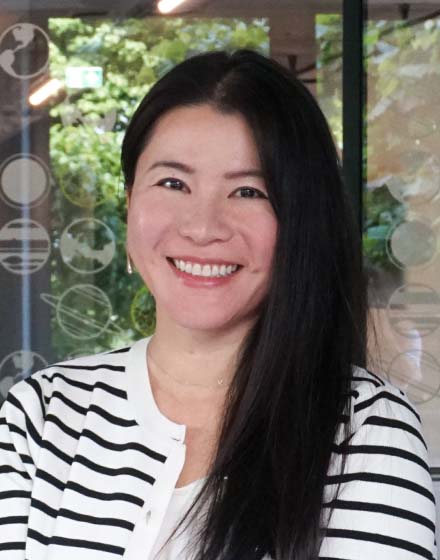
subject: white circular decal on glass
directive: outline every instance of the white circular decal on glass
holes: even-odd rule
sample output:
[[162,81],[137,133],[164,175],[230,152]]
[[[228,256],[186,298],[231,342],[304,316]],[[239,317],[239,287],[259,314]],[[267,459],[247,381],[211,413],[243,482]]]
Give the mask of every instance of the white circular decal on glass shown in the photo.
[[403,389],[414,404],[426,403],[434,398],[439,396],[440,388],[440,366],[434,355],[422,350],[410,350],[399,354],[393,359],[387,372],[390,380]]
[[112,323],[112,307],[108,296],[99,288],[91,284],[79,284],[67,289],[59,298],[50,294],[41,293],[41,299],[55,309],[57,322],[62,330],[67,334],[75,339],[84,340],[95,338],[105,332],[112,334],[119,334],[123,331]]
[[96,273],[108,266],[114,257],[116,248],[114,235],[110,228],[102,221],[95,219],[79,219],[74,221],[66,227],[61,236],[60,243],[60,248],[62,259],[71,269],[81,274]]
[[0,363],[0,397],[6,398],[8,392],[11,387],[20,380],[24,379],[34,372],[44,368],[48,365],[45,359],[39,354],[31,351],[19,350],[8,354]]
[[395,290],[391,296],[387,308],[387,315],[391,326],[398,334],[408,338],[417,339],[431,334],[440,326],[440,296],[434,289],[424,284],[415,283],[404,285]]
[[428,266],[437,254],[437,237],[430,225],[419,220],[412,220],[410,221],[403,221],[391,230],[388,236],[386,246],[388,256],[393,263],[399,268]]
[[64,175],[57,178],[60,187],[65,197],[73,204],[82,208],[92,209],[103,203],[111,197],[112,193],[101,184],[99,177],[92,168],[85,163],[81,163],[81,166],[73,172],[69,171]]
[[392,196],[400,202],[410,204],[413,206],[425,203],[432,199],[439,192],[440,186],[440,160],[432,153],[419,150],[404,152],[400,157],[404,171],[394,174],[387,179],[386,184]]
[[15,219],[4,225],[0,230],[0,262],[5,269],[12,273],[20,275],[25,275],[33,273],[41,269],[46,263],[49,257],[50,251],[50,239],[46,230],[38,223],[29,219]]
[[50,189],[52,182],[51,176],[49,170],[43,161],[36,156],[29,154],[15,154],[6,160],[2,165],[0,169],[0,195],[7,204],[13,207],[20,208],[24,206],[30,207],[39,204],[47,195]]
[[[49,59],[49,38],[46,32],[42,28],[30,23],[20,23],[11,26],[4,31],[0,37],[0,66],[6,73],[15,78],[22,79],[27,79],[35,77],[47,70]],[[42,61],[40,59],[42,53]]]

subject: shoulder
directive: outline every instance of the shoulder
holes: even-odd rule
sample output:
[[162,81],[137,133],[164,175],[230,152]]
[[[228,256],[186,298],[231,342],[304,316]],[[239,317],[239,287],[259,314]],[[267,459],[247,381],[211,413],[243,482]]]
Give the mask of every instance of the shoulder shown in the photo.
[[4,407],[10,405],[25,411],[39,412],[39,416],[44,418],[46,409],[53,396],[66,400],[71,399],[78,402],[84,400],[84,395],[90,394],[95,390],[99,389],[124,396],[123,391],[124,383],[122,377],[125,371],[126,360],[131,347],[127,346],[119,349],[57,362],[33,373],[28,377],[18,382],[9,390]]
[[[406,393],[381,376],[361,368],[353,370],[350,427],[350,435],[335,447],[334,462],[327,480],[326,499],[334,508],[321,552],[322,557],[345,557],[355,559],[374,558],[378,560],[391,560],[416,556],[432,559],[436,558],[435,531],[435,501],[429,465],[428,450],[424,439],[420,415]],[[344,455],[347,461],[342,471],[340,460]]]
[[424,438],[422,422],[419,412],[405,392],[381,376],[358,367],[353,374],[352,390],[350,437],[339,445],[339,453],[350,456],[350,468],[362,472],[374,472],[374,476],[385,477],[383,482],[387,484],[392,480],[388,477],[395,477],[401,487],[409,485],[403,479],[417,485],[432,507],[433,502],[429,452]]
[[416,407],[404,391],[382,376],[371,371],[355,366],[351,383],[352,393],[351,414],[352,428],[355,432],[363,426],[386,426],[398,428],[406,428],[409,432],[420,431],[421,425],[421,417]]
[[37,380],[46,379],[52,380],[58,377],[63,376],[80,381],[86,378],[93,379],[97,379],[108,372],[123,373],[125,370],[127,356],[132,348],[128,346],[120,349],[81,357],[55,363],[31,375],[29,379],[33,379]]

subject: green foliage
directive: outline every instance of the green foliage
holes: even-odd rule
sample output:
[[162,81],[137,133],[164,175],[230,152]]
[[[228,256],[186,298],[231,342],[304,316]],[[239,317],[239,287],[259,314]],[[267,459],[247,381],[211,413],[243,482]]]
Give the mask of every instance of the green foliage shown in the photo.
[[386,246],[388,236],[395,225],[404,219],[406,209],[392,197],[386,185],[379,188],[364,190],[363,204],[365,209],[363,242],[364,256],[365,264],[369,267],[377,267],[383,270],[387,270],[391,272],[395,272],[395,267],[388,258]]
[[335,141],[338,147],[342,149],[343,140],[342,121],[342,16],[339,14],[317,14],[315,23],[317,44],[317,76],[316,93],[320,106],[324,113],[330,126]]
[[[154,325],[154,305],[138,274],[127,276],[126,269],[125,239],[126,231],[125,218],[126,208],[119,161],[121,141],[129,119],[138,103],[160,76],[177,64],[193,54],[220,49],[252,48],[268,55],[268,28],[266,20],[208,19],[155,17],[144,19],[125,19],[120,21],[71,19],[50,19],[49,29],[52,42],[50,54],[51,75],[64,81],[65,68],[75,66],[98,66],[104,69],[104,85],[97,89],[69,90],[67,98],[51,110],[50,151],[53,176],[58,187],[54,192],[52,211],[52,237],[55,250],[59,248],[62,232],[74,220],[80,218],[97,218],[109,226],[115,237],[116,253],[110,265],[96,274],[75,272],[63,261],[59,249],[52,252],[51,292],[58,300],[71,287],[78,284],[92,284],[107,294],[112,306],[111,327],[95,338],[73,338],[62,327],[54,312],[52,324],[52,337],[56,360],[71,355],[93,353],[123,345],[149,332]],[[94,310],[89,307],[75,311],[93,320]]]

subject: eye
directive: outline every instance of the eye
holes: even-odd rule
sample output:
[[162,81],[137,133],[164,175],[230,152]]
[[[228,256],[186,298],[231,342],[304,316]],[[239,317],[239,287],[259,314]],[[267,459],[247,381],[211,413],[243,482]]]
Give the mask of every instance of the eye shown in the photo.
[[236,196],[240,198],[260,198],[267,199],[268,197],[261,191],[255,188],[249,187],[242,187],[236,190],[233,196]]
[[182,190],[183,187],[185,187],[185,183],[177,179],[173,178],[166,178],[157,182],[157,185],[162,186],[163,186],[172,190]]

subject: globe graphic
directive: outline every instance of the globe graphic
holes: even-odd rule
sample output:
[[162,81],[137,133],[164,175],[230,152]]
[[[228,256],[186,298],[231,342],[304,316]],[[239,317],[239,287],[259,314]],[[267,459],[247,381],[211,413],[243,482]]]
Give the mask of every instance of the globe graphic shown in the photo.
[[9,390],[14,384],[29,376],[30,374],[39,370],[47,366],[46,360],[38,353],[28,350],[18,350],[7,355],[0,363],[0,401],[6,397]]
[[25,80],[35,77],[43,73],[47,70],[49,58],[49,38],[46,32],[38,26],[27,22],[22,22],[9,27],[0,35],[0,68],[12,77]]
[[116,250],[116,246],[113,232],[105,223],[97,219],[89,218],[79,219],[74,221],[66,227],[61,236],[60,243],[60,249],[62,258],[66,265],[75,271],[81,274],[95,273],[99,272],[108,266],[113,259]]
[[59,174],[57,178],[60,187],[65,197],[73,204],[82,208],[92,209],[110,199],[113,194],[104,188],[99,179],[99,174],[83,160],[81,167],[74,171],[68,170]]

